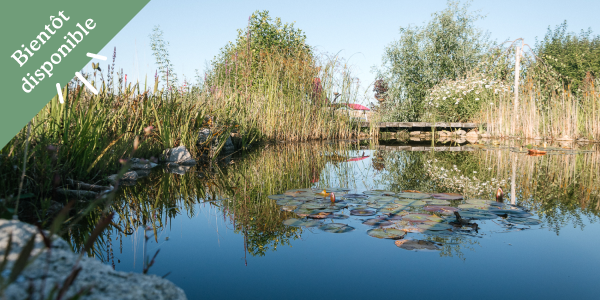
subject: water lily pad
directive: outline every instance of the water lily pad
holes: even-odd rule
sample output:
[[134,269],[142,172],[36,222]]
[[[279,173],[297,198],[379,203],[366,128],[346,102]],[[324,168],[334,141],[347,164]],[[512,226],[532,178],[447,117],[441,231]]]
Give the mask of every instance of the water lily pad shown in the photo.
[[414,199],[423,199],[430,198],[432,197],[428,194],[422,193],[411,193],[403,192],[401,193],[397,193],[397,197],[401,198]]
[[309,188],[305,189],[297,189],[289,190],[284,193],[286,195],[295,197],[298,196],[305,196],[309,194],[314,194],[313,190]]
[[395,200],[394,203],[406,206],[413,206],[411,207],[419,206],[423,206],[427,204],[427,202],[420,200],[402,199],[398,199],[400,200]]
[[438,245],[433,242],[429,241],[419,240],[399,240],[395,242],[395,245],[400,248],[407,250],[412,250],[416,251],[423,250],[439,250],[440,248]]
[[432,194],[431,197],[442,200],[462,200],[463,198],[463,196],[458,194],[450,193],[439,193],[437,194]]
[[[403,217],[403,221],[404,220],[412,222],[430,222],[434,220],[433,216],[426,214],[419,214],[413,213],[415,214],[409,214]],[[436,221],[437,219],[442,220],[442,218],[437,217]]]
[[291,196],[286,195],[282,194],[279,194],[275,195],[270,195],[266,197],[273,200],[280,200],[287,199],[291,199]]
[[320,225],[321,223],[322,222],[314,220],[310,220],[304,221],[299,219],[293,218],[282,221],[284,225],[296,227],[314,227]]
[[331,212],[317,212],[319,213],[309,215],[308,217],[314,219],[323,219],[327,217],[327,216],[331,214]]
[[327,208],[327,205],[320,203],[311,202],[309,203],[305,203],[301,205],[302,208],[311,209],[323,209]]
[[485,210],[489,210],[490,208],[490,206],[485,204],[462,204],[458,205],[458,208],[463,209],[474,209]]
[[319,210],[312,209],[308,209],[300,207],[294,211],[297,215],[302,216],[306,216],[317,213],[318,211]]
[[351,215],[364,216],[371,216],[376,214],[376,212],[375,210],[363,209],[354,209],[350,210],[350,212]]
[[461,217],[471,219],[484,220],[495,219],[499,217],[495,214],[483,211],[461,211],[459,212],[461,216]]
[[297,208],[297,206],[291,206],[283,205],[285,206],[281,206],[281,210],[287,211],[291,211],[289,212],[296,210]]
[[374,190],[367,190],[369,191],[364,191],[363,194],[368,195],[377,195],[377,196],[382,194],[382,191]]
[[372,219],[368,219],[361,224],[372,226],[384,227],[393,225],[394,223],[391,222],[387,220],[378,218],[370,218]]
[[390,228],[388,229],[384,229],[378,228],[376,229],[372,229],[367,231],[367,234],[373,237],[383,239],[400,239],[406,235],[406,232],[401,230]]
[[542,223],[540,220],[531,218],[526,218],[514,217],[512,216],[508,218],[505,220],[511,223],[522,225],[538,225]]
[[404,210],[409,210],[410,208],[410,206],[403,205],[399,204],[386,204],[380,208],[380,211],[384,213],[397,213]]
[[434,199],[426,199],[428,200],[423,200],[428,203],[426,204],[433,205],[446,205],[446,206],[451,204],[450,201],[446,200]]
[[490,200],[476,199],[470,199],[465,201],[468,204],[485,205],[492,205],[490,204],[497,202],[495,201]]
[[348,215],[340,214],[330,214],[325,218],[332,219],[348,219],[349,217]]
[[368,198],[368,196],[364,194],[346,194],[342,195],[343,198],[354,199],[364,199]]
[[278,200],[277,203],[279,205],[296,206],[300,205],[304,203],[303,201],[299,201],[290,199],[281,199],[283,200]]
[[415,226],[423,230],[437,231],[446,230],[452,229],[453,227],[452,225],[445,223],[426,223],[422,224],[418,224]]
[[456,211],[459,211],[459,209],[454,207],[446,206],[442,206],[430,205],[424,207],[424,210],[432,212],[436,212],[440,213],[451,214]]
[[531,214],[530,214],[525,211],[518,209],[490,209],[489,212],[498,215],[514,215],[518,217],[524,217],[531,216]]
[[389,196],[372,196],[367,199],[371,202],[386,203],[388,203],[397,200],[397,198]]
[[345,224],[339,223],[328,223],[320,226],[319,229],[320,229],[327,232],[334,233],[344,233],[349,232],[354,230],[355,228]]

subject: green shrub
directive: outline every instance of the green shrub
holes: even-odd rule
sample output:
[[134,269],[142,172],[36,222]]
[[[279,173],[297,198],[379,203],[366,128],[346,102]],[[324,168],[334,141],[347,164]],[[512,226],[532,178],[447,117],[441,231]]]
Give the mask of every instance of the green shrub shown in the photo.
[[400,29],[400,38],[386,47],[382,67],[378,72],[378,77],[383,78],[389,85],[388,98],[381,108],[384,120],[393,121],[422,121],[425,108],[425,100],[429,90],[444,80],[456,80],[463,77],[479,63],[491,44],[488,40],[488,34],[474,26],[474,22],[484,17],[477,12],[468,12],[469,4],[460,6],[459,2],[449,1],[446,9],[432,15],[433,19],[423,26],[411,26]]

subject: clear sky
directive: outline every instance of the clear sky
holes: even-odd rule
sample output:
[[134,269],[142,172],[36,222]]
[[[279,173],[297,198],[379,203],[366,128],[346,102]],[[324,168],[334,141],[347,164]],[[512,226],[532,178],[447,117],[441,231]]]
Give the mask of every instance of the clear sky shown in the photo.
[[[246,27],[249,16],[256,10],[269,10],[272,18],[280,17],[283,22],[296,22],[295,26],[307,34],[307,43],[329,53],[338,53],[351,61],[355,74],[365,87],[375,79],[370,67],[380,64],[385,46],[398,38],[400,26],[421,25],[431,19],[431,14],[446,7],[446,0],[426,1],[352,1],[307,0],[303,1],[225,1],[153,0],[98,53],[111,58],[113,47],[117,48],[116,67],[123,68],[129,80],[139,78],[143,85],[144,76],[148,74],[149,82],[153,79],[156,68],[151,52],[149,35],[156,24],[164,31],[164,37],[170,44],[168,49],[178,77],[182,79],[184,74],[189,80],[194,80],[195,70],[203,70],[206,62],[210,61],[227,42],[236,40],[237,29]],[[595,34],[600,34],[600,0],[576,0],[564,1],[542,0],[508,0],[498,1],[480,0],[471,2],[471,10],[480,10],[486,18],[476,23],[479,28],[489,31],[493,40],[502,41],[521,37],[533,47],[536,37],[543,38],[549,26],[553,27],[567,20],[571,32],[591,28]],[[86,70],[91,70],[91,65]]]

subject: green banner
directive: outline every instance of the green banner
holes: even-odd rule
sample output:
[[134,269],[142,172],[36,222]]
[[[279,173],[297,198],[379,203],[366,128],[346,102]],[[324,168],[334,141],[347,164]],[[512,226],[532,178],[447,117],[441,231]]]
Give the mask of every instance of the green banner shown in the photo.
[[88,53],[98,53],[150,0],[107,0],[97,1],[61,0],[11,1],[7,0],[0,3],[0,9],[3,13],[0,23],[3,29],[0,50],[0,83],[2,94],[0,98],[0,148],[4,147],[57,93],[57,84],[63,88],[89,61],[99,62],[98,58],[87,57]]

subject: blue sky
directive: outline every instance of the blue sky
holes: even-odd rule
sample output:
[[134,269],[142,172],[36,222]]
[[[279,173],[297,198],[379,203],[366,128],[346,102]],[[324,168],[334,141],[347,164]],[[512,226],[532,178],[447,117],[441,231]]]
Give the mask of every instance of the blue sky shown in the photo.
[[[280,17],[283,22],[293,22],[307,34],[307,43],[329,53],[337,53],[350,60],[356,75],[365,87],[375,79],[370,67],[380,64],[385,46],[399,37],[399,27],[411,25],[421,25],[431,19],[431,14],[446,7],[446,1],[311,1],[202,1],[180,0],[152,0],[134,19],[115,36],[99,54],[111,57],[113,48],[117,48],[116,67],[123,68],[129,80],[139,78],[143,84],[145,74],[151,80],[156,70],[150,47],[149,35],[156,24],[164,31],[164,38],[170,43],[169,52],[176,72],[181,80],[184,74],[188,79],[194,79],[196,69],[203,70],[206,62],[210,61],[227,42],[236,40],[237,29],[246,27],[249,16],[256,10],[269,10],[272,18]],[[582,29],[592,28],[595,34],[600,34],[600,20],[598,16],[600,1],[529,1],[504,0],[500,1],[472,1],[470,10],[479,10],[487,17],[476,24],[479,28],[489,31],[493,40],[502,41],[521,37],[533,47],[536,37],[543,38],[549,26],[554,27],[567,19],[570,31],[578,32]],[[90,64],[86,69],[91,70]]]

